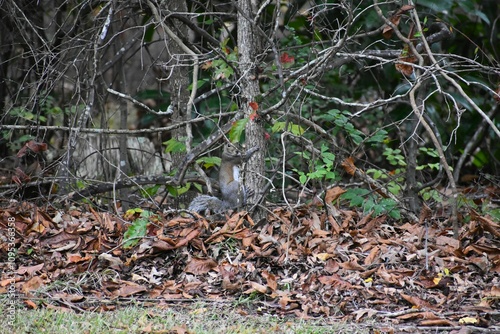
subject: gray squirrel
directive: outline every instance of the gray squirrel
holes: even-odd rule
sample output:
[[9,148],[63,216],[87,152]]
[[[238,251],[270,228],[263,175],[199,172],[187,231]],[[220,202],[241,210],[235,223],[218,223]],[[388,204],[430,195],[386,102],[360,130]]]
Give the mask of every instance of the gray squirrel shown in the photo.
[[252,155],[260,148],[254,147],[241,154],[235,146],[231,144],[225,145],[221,159],[221,163],[219,171],[219,185],[221,192],[221,199],[213,196],[205,195],[201,195],[193,199],[189,206],[188,210],[200,213],[202,212],[214,214],[218,214],[223,213],[231,209],[235,209],[244,206],[248,197],[253,193],[246,190],[242,184],[240,188],[240,181],[239,177],[241,164],[249,160]]

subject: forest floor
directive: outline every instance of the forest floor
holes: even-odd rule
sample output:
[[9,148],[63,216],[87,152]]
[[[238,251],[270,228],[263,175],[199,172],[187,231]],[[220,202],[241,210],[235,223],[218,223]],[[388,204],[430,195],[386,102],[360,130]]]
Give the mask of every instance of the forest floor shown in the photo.
[[[347,209],[336,208],[328,213],[322,207],[305,206],[292,212],[285,207],[272,207],[266,220],[256,222],[245,211],[214,220],[169,212],[148,213],[137,208],[119,216],[97,211],[90,205],[81,205],[64,211],[27,202],[3,202],[0,211],[0,228],[2,314],[16,313],[15,325],[22,333],[41,332],[33,326],[44,322],[29,320],[33,316],[43,319],[55,317],[43,312],[70,312],[76,317],[92,317],[99,324],[115,321],[116,327],[85,331],[104,333],[245,333],[266,332],[289,333],[389,333],[412,332],[453,333],[500,332],[500,224],[491,216],[469,209],[461,212],[459,238],[453,238],[453,229],[445,214],[433,213],[421,217],[420,222],[396,221],[385,216],[374,217]],[[11,325],[8,315],[2,319],[2,328]],[[169,313],[174,320],[166,323]]]

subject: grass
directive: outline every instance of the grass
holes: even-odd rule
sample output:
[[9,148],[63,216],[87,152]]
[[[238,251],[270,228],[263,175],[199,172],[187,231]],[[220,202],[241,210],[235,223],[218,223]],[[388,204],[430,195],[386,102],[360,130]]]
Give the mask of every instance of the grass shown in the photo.
[[[325,333],[370,333],[368,328],[352,324],[340,323],[332,324],[327,322],[326,318],[321,319],[303,320],[295,318],[286,319],[270,315],[244,315],[241,309],[228,304],[206,303],[197,303],[182,307],[173,306],[153,307],[129,306],[106,312],[82,312],[78,313],[61,309],[40,308],[33,310],[16,308],[14,324],[9,323],[5,316],[0,317],[0,333],[65,333],[105,334],[110,333],[186,333],[201,334],[224,333],[244,334],[257,333],[288,333],[317,334]],[[8,310],[6,300],[0,296],[0,313],[5,315]]]

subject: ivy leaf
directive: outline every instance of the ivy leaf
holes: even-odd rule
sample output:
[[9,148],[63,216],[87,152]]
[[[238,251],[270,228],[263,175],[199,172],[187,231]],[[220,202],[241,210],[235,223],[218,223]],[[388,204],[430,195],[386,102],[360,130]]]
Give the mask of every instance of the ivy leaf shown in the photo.
[[190,189],[191,183],[187,182],[185,186],[181,187],[180,186],[176,187],[171,186],[167,185],[166,187],[168,191],[172,196],[177,197],[185,193]]
[[147,230],[147,226],[149,222],[149,217],[151,216],[151,212],[145,210],[141,212],[141,213],[139,218],[135,219],[133,223],[129,227],[123,236],[125,241],[123,245],[125,249],[131,248],[137,244],[142,237],[146,236]]
[[246,125],[249,120],[248,118],[244,118],[237,121],[233,123],[233,125],[230,131],[229,132],[229,138],[231,142],[239,142],[244,131]]
[[196,164],[201,165],[205,168],[207,169],[212,167],[215,166],[220,166],[221,160],[221,158],[219,157],[200,157],[200,158],[196,160]]
[[158,184],[153,186],[145,188],[141,188],[141,194],[143,198],[145,198],[152,197],[156,195],[158,191],[161,186],[161,184]]
[[174,138],[171,138],[171,139],[165,142],[162,143],[165,145],[166,145],[165,152],[170,153],[181,153],[186,152],[186,149],[185,144],[179,141]]

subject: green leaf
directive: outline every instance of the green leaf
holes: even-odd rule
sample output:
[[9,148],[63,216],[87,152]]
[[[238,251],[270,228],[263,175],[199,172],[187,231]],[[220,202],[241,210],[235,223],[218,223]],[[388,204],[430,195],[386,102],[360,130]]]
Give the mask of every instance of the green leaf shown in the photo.
[[203,190],[203,188],[201,184],[197,183],[193,183],[193,185],[198,191],[199,192],[201,193]]
[[134,222],[132,223],[124,234],[124,241],[123,247],[126,249],[130,248],[136,245],[142,237],[146,236],[147,230],[147,226],[149,222],[149,217],[153,214],[146,210],[142,211],[140,217],[134,220]]
[[141,193],[142,197],[146,198],[155,196],[161,186],[162,185],[158,184],[153,186],[144,188],[141,189]]
[[214,166],[220,166],[221,160],[221,158],[219,157],[214,157],[204,156],[202,157],[201,157],[196,160],[196,164],[201,165],[206,169],[210,168]]
[[[148,43],[152,41],[153,39],[154,34],[156,30],[156,28],[155,24],[152,24],[148,25],[144,34],[144,39],[143,37],[144,43]],[[148,19],[149,21],[149,18]]]
[[245,127],[246,125],[249,120],[248,118],[244,118],[234,122],[234,123],[230,131],[229,132],[229,137],[230,141],[234,143],[240,141],[243,131],[244,133]]
[[170,194],[174,197],[177,197],[187,192],[189,189],[191,185],[192,184],[188,182],[185,186],[181,187],[182,186],[173,187],[175,186],[166,185],[166,188]]
[[388,133],[386,130],[380,129],[373,135],[369,138],[367,140],[368,143],[373,143],[375,144],[382,143],[386,140]]
[[385,174],[381,171],[383,170],[371,169],[369,169],[365,172],[368,174],[372,174],[372,176],[374,179],[378,179],[382,177]]
[[363,138],[360,136],[356,134],[352,134],[351,137],[354,143],[357,145],[361,144],[363,142]]
[[398,184],[394,182],[390,182],[387,186],[388,191],[395,195],[399,195],[401,191],[401,186]]
[[286,123],[287,122],[278,122],[278,121],[274,123],[272,129],[270,130],[274,133],[281,132],[284,130]]
[[485,213],[491,216],[496,222],[500,222],[500,208],[496,208],[498,209],[485,210],[487,211]]
[[328,152],[323,152],[322,155],[322,157],[330,162],[334,162],[336,157],[334,153]]
[[274,133],[286,131],[290,132],[296,136],[300,136],[304,134],[305,130],[304,128],[299,125],[296,124],[291,122],[275,122],[271,130]]
[[317,170],[308,174],[308,176],[312,179],[319,179],[323,178],[324,174],[325,176],[327,172],[325,169],[317,169]]
[[325,174],[325,178],[329,180],[335,180],[337,177],[336,173],[332,171],[330,171]]
[[357,196],[358,197],[353,197],[350,202],[350,205],[353,206],[360,206],[362,205],[364,201],[363,197]]
[[171,138],[170,140],[163,142],[163,145],[166,145],[165,152],[170,153],[182,153],[186,152],[186,148],[184,143],[179,141],[174,138]]
[[400,210],[396,209],[394,209],[388,212],[389,216],[397,220],[400,220],[401,218],[401,214]]

